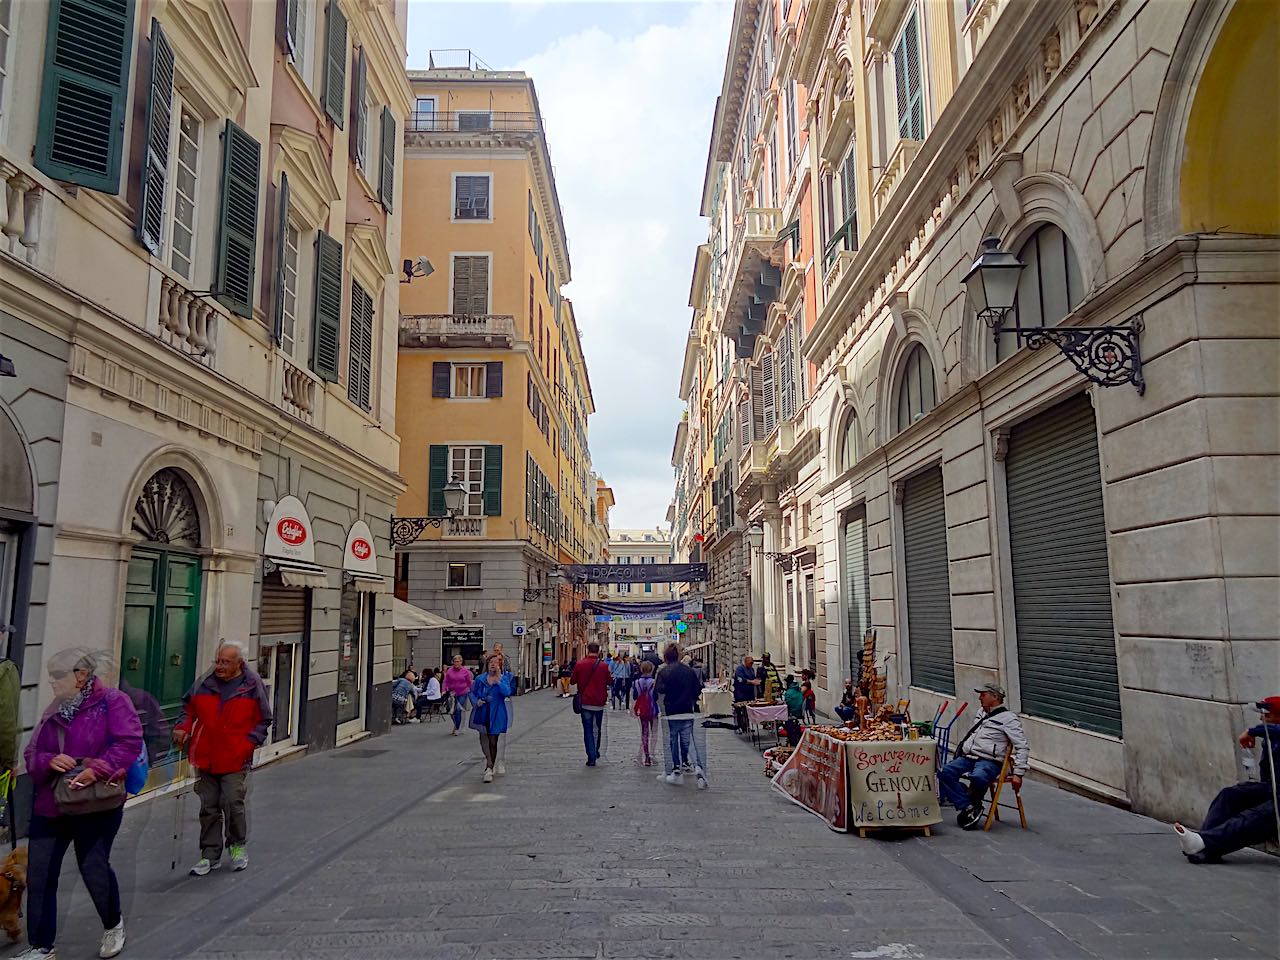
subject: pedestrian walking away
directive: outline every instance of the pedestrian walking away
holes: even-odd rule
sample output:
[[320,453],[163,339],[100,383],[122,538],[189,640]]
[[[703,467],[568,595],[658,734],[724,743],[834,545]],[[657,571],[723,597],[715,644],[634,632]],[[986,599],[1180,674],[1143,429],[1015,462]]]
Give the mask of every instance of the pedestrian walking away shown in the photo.
[[95,676],[99,659],[89,651],[82,648],[59,652],[48,659],[47,671],[54,700],[37,725],[23,756],[34,787],[34,805],[29,827],[27,883],[27,920],[29,948],[18,960],[54,956],[58,914],[57,894],[62,863],[68,847],[73,845],[81,876],[104,928],[99,957],[114,957],[124,948],[125,936],[118,880],[110,862],[111,850],[122,821],[125,792],[123,782],[127,771],[141,760],[144,747],[142,724],[130,699]]
[[651,742],[653,725],[659,714],[656,698],[653,665],[646,661],[640,664],[640,677],[634,682],[635,700],[633,711],[639,720],[640,726],[640,738],[641,748],[637,759],[645,766],[652,766]]
[[1187,861],[1195,864],[1216,863],[1226,854],[1257,844],[1276,840],[1280,831],[1277,804],[1276,764],[1280,757],[1280,696],[1270,696],[1254,705],[1262,714],[1262,722],[1246,730],[1238,739],[1241,746],[1249,750],[1261,745],[1260,781],[1244,781],[1225,788],[1218,793],[1210,807],[1198,832],[1177,823],[1173,826]]
[[626,653],[609,661],[608,665],[611,679],[611,691],[610,700],[612,709],[624,708],[623,701],[627,691],[627,687],[630,671],[627,661]]
[[486,764],[483,776],[484,783],[492,782],[495,774],[505,774],[505,767],[499,752],[499,738],[510,730],[511,715],[509,699],[513,696],[515,683],[510,671],[502,671],[503,657],[499,654],[492,654],[488,659],[485,672],[475,679],[471,694],[473,705],[470,722],[471,727],[478,732]]
[[[1029,762],[1029,743],[1018,716],[1004,706],[1005,692],[998,684],[990,683],[975,689],[978,694],[981,707],[974,724],[959,742],[955,758],[938,771],[939,792],[942,800],[949,802],[957,809],[957,824],[967,830],[978,829],[984,816],[983,799],[989,786],[999,777],[1004,758],[1011,745],[1013,749],[1012,771],[1007,782],[1016,790],[1020,790]],[[962,776],[968,776],[968,789],[959,781]]]
[[669,784],[678,785],[683,783],[683,775],[687,770],[694,773],[698,789],[706,789],[709,781],[709,765],[707,761],[705,729],[698,722],[697,704],[703,685],[694,669],[681,661],[678,644],[670,643],[664,652],[665,663],[655,678],[655,691],[662,708],[664,719],[665,772],[661,777]]
[[577,689],[574,699],[574,708],[581,716],[587,767],[594,767],[605,748],[604,714],[610,691],[611,681],[607,664],[600,658],[600,643],[593,642],[588,644],[588,655],[578,661],[570,681]]
[[639,658],[629,656],[626,658],[628,669],[628,675],[626,679],[625,696],[627,708],[631,708],[635,684],[642,674]]
[[457,736],[461,727],[464,707],[469,705],[469,699],[475,677],[471,670],[465,666],[462,655],[455,655],[452,659],[452,665],[444,672],[443,687],[445,691],[454,697],[452,712],[453,728],[450,735]]
[[200,801],[200,859],[190,868],[190,874],[203,877],[219,867],[224,846],[228,850],[233,871],[247,868],[248,815],[247,811],[248,777],[255,749],[263,743],[273,719],[270,701],[261,677],[246,664],[244,644],[227,640],[217,648],[213,669],[197,681],[184,698],[184,716],[174,729],[174,740],[180,747],[189,745],[189,761],[198,774],[194,789]]

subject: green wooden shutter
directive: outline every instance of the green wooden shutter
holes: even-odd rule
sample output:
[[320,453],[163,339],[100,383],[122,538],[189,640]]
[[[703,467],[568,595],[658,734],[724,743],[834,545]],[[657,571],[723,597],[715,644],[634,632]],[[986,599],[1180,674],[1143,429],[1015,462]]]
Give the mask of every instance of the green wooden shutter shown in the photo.
[[298,31],[300,0],[277,0],[283,7],[283,31],[282,36],[284,49],[292,58],[296,53],[296,43]]
[[846,518],[844,532],[844,601],[846,609],[846,620],[850,675],[857,678],[862,650],[862,639],[871,624],[869,585],[869,571],[865,505],[850,511]]
[[342,263],[343,253],[341,244],[322,231],[318,231],[316,245],[317,252],[315,290],[315,306],[312,339],[311,368],[316,374],[331,382],[337,383],[340,346],[342,287]]
[[369,410],[371,406],[371,379],[373,312],[373,302],[371,297],[358,282],[353,279],[351,285],[351,321],[349,327],[349,343],[348,398],[363,409]]
[[390,211],[392,207],[394,188],[397,129],[395,118],[388,106],[383,106],[381,118],[381,170],[379,182],[379,199],[386,210]]
[[55,179],[114,194],[118,192],[129,81],[134,9],[134,0],[50,0],[40,107],[34,156],[35,167]]
[[339,129],[344,126],[347,55],[347,20],[340,8],[338,0],[330,0],[328,5],[327,22],[323,106],[326,114]]
[[500,516],[502,512],[502,493],[503,449],[502,445],[487,445],[484,450],[483,503],[485,516]]
[[1122,733],[1116,649],[1097,434],[1092,407],[1086,395],[1079,395],[1011,428],[1005,467],[1021,702],[1020,709],[1028,714],[1116,736]]
[[253,290],[256,262],[258,195],[260,164],[260,144],[233,122],[227,119],[223,139],[222,190],[214,287],[218,300],[239,316],[253,317]]
[[357,48],[353,82],[351,111],[353,119],[352,131],[349,139],[350,155],[356,162],[359,168],[367,171],[367,161],[366,150],[368,119],[367,90],[367,62],[364,46]]
[[274,252],[274,271],[272,341],[277,345],[281,343],[284,315],[286,242],[288,229],[289,189],[287,174],[281,172],[280,183],[276,191],[277,207],[277,216]]
[[428,515],[432,517],[442,517],[447,515],[444,496],[444,488],[448,480],[449,446],[432,444],[429,449],[428,482]]
[[[846,223],[856,215],[856,151],[851,147],[843,162],[841,174],[842,194],[842,211],[843,219]],[[850,239],[856,241],[856,237]]]
[[166,178],[169,164],[174,70],[174,52],[159,22],[153,18],[151,25],[151,58],[148,99],[146,113],[146,145],[136,232],[141,243],[154,255],[160,255],[164,223]]
[[905,481],[902,516],[906,580],[907,643],[912,685],[948,694],[955,694],[954,665],[943,479],[941,468],[935,468]]
[[894,51],[895,78],[900,138],[922,140],[924,135],[922,68],[920,54],[919,28],[917,15],[913,12]]

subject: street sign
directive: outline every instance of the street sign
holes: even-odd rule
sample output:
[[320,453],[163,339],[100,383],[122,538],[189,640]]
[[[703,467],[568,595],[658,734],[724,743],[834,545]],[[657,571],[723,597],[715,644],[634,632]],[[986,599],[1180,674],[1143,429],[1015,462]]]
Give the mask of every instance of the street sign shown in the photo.
[[634,583],[705,582],[709,579],[707,563],[691,563],[687,564],[627,564],[561,565],[560,570],[566,582],[575,584],[598,583]]

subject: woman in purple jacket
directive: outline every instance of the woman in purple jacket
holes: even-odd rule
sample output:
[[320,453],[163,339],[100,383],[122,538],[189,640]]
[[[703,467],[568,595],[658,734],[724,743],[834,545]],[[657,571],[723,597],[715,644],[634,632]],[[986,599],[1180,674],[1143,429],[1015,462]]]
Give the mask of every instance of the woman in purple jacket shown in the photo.
[[72,785],[87,786],[96,780],[122,779],[130,766],[139,759],[143,744],[141,723],[129,696],[107,686],[95,674],[97,659],[88,650],[74,649],[53,655],[47,667],[54,698],[25,750],[25,764],[34,786],[34,808],[29,830],[28,903],[28,938],[32,949],[22,957],[46,957],[54,951],[57,919],[57,889],[62,861],[69,846],[74,845],[79,870],[104,926],[100,957],[115,957],[124,946],[124,927],[118,882],[110,863],[111,848],[122,821],[123,807],[92,813],[69,815],[60,812],[54,794],[57,779],[80,764],[84,765]]

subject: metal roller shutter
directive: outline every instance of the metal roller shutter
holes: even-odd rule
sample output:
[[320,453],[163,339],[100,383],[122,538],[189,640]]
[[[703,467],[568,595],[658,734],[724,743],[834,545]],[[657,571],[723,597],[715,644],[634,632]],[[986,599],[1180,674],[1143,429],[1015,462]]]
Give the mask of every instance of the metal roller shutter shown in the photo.
[[905,481],[902,509],[907,599],[907,647],[912,685],[952,695],[955,690],[944,489],[941,468],[935,468]]
[[860,507],[847,514],[844,531],[845,602],[847,613],[847,620],[850,676],[857,677],[862,650],[862,640],[871,623],[870,611],[866,521],[865,507]]
[[264,636],[303,634],[306,626],[306,588],[285,587],[274,573],[263,581],[259,633]]
[[1006,480],[1022,712],[1119,737],[1122,728],[1098,446],[1093,409],[1083,394],[1011,428],[1006,465]]

